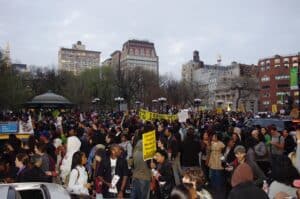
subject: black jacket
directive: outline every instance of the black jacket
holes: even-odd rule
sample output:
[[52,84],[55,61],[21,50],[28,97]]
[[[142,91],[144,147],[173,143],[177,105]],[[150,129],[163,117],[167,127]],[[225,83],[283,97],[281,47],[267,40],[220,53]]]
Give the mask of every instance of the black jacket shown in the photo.
[[24,175],[26,178],[26,171],[27,173],[29,169],[27,167],[23,168],[23,170],[19,172],[19,170],[16,176],[16,182],[26,182],[24,178]]
[[228,199],[242,199],[240,198],[247,199],[254,199],[252,198],[259,199],[267,199],[269,198],[267,194],[261,189],[260,189],[251,182],[244,182],[234,187],[229,194]]
[[181,158],[181,165],[185,167],[192,167],[199,166],[199,155],[198,155],[200,151],[200,143],[197,142],[192,138],[187,137],[184,141],[182,145]]
[[25,171],[23,175],[23,182],[50,182],[50,178],[47,176],[45,174],[42,169],[35,166]]
[[[125,176],[128,176],[129,171],[128,169],[128,165],[126,159],[122,158],[118,158],[116,163],[115,174],[116,176],[117,174],[120,178],[117,184],[117,188],[119,192],[120,191],[122,182],[122,178]],[[99,168],[96,175],[102,177],[107,182],[111,183],[113,176],[111,175],[112,171],[111,168],[111,164],[110,157],[103,159],[103,165],[100,167]],[[104,183],[103,188],[103,193],[107,193],[109,187],[107,187]]]
[[293,152],[296,146],[296,145],[295,141],[291,135],[289,135],[285,138],[284,143],[284,153],[287,155],[292,152]]
[[171,153],[171,159],[175,159],[178,154],[180,148],[180,144],[175,137],[175,136],[172,135],[170,138],[167,138],[167,152],[170,153]]
[[[173,174],[173,170],[171,164],[166,160],[164,163],[158,166],[158,171],[160,175],[160,176],[158,179],[160,185],[159,186],[160,191],[160,195],[159,199],[160,198],[166,199],[169,198],[170,194],[172,190],[175,185],[174,175]],[[162,185],[161,182],[165,182],[166,183]]]

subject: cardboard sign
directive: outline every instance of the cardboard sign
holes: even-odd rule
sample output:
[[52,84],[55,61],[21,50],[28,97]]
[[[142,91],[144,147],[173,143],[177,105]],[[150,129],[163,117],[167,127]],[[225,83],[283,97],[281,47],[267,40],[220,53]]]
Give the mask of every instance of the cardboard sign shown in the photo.
[[143,142],[143,159],[146,160],[153,158],[156,152],[156,137],[155,130],[148,132],[143,134],[142,140]]
[[186,121],[189,117],[188,110],[184,110],[180,111],[177,115],[178,115],[178,118],[179,122],[184,123],[182,122],[186,122]]

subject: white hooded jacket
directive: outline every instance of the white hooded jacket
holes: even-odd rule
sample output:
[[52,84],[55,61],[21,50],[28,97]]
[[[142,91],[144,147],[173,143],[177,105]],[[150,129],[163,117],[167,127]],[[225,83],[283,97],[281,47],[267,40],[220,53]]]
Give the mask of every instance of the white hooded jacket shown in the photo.
[[68,137],[67,142],[67,147],[66,154],[63,159],[60,168],[60,178],[61,176],[63,183],[70,172],[71,170],[72,158],[74,153],[80,150],[81,144],[81,142],[78,137],[74,136],[70,136],[72,137]]

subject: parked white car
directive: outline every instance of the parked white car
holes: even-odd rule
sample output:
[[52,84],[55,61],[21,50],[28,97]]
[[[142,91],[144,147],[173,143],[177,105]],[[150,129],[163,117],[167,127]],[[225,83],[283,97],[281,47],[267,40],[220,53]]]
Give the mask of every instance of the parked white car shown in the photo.
[[62,199],[83,198],[91,198],[88,196],[78,196],[71,194],[61,185],[53,183],[42,183],[36,182],[30,183],[32,182],[28,183],[20,183],[4,184],[0,184],[0,198],[7,199]]

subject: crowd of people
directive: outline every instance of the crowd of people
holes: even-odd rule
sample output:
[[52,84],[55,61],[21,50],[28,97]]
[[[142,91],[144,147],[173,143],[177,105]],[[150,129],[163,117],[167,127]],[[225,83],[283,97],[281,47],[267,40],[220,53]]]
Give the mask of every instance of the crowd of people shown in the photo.
[[[81,195],[88,195],[98,198],[127,198],[140,199],[149,198],[194,199],[227,198],[231,199],[240,198],[299,198],[300,162],[300,126],[290,126],[279,133],[275,125],[246,127],[242,124],[252,115],[237,113],[216,114],[212,112],[204,114],[191,113],[186,122],[170,121],[142,121],[139,117],[137,111],[111,113],[81,112],[73,111],[62,113],[55,117],[49,112],[45,111],[41,113],[1,113],[0,121],[8,121],[32,117],[34,132],[28,139],[20,140],[13,134],[9,135],[9,139],[2,145],[0,164],[0,179],[2,183],[25,182],[50,182],[62,184],[68,191]],[[143,157],[143,145],[142,134],[155,130],[157,143],[157,150],[153,158],[145,161]]]

